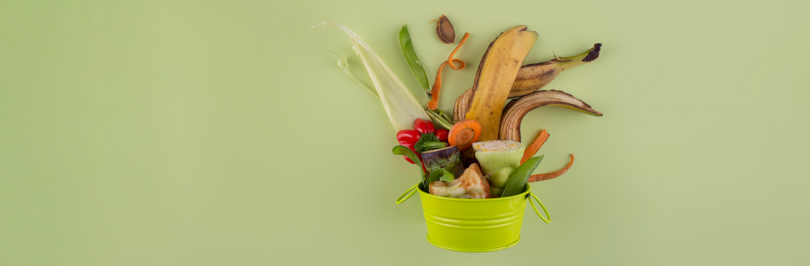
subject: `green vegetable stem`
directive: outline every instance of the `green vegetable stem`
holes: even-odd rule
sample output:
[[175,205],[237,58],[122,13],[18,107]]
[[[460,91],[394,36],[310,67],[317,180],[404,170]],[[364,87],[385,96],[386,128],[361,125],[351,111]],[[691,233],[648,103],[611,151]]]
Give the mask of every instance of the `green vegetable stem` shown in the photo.
[[443,111],[439,110],[438,112],[434,110],[424,109],[427,113],[437,125],[439,125],[443,128],[447,129],[451,129],[454,123],[452,122],[453,120],[448,117]]
[[421,153],[425,151],[447,147],[447,143],[441,141],[436,137],[434,133],[425,133],[421,135],[419,140],[415,143],[414,148],[416,152]]

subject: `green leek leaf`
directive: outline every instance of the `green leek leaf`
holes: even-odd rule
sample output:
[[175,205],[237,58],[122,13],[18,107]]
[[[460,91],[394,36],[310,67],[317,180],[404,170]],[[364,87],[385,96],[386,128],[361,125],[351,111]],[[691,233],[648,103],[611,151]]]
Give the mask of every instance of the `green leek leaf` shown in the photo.
[[403,83],[373,50],[355,32],[343,25],[329,21],[325,21],[311,27],[320,26],[331,26],[339,28],[349,36],[353,44],[353,48],[363,63],[369,75],[386,112],[390,120],[396,131],[411,129],[414,122],[418,118],[429,120],[430,118],[421,106]]

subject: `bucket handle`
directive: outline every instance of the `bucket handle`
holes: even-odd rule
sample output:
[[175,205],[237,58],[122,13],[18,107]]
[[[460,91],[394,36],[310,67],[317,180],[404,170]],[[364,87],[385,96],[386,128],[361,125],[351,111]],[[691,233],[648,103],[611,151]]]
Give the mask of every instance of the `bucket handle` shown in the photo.
[[[546,223],[550,223],[550,215],[547,210],[543,203],[537,198],[535,194],[530,192],[527,196],[527,198],[530,196],[539,203],[545,214],[545,218],[540,213],[531,199],[529,201],[532,207],[538,216]],[[416,191],[418,189],[419,183],[418,183],[410,188],[397,199],[396,204],[400,204],[408,200]]]
[[550,216],[546,208],[541,201],[537,198],[535,194],[530,192],[527,196],[527,199],[530,196],[539,203],[545,213],[546,218],[542,216],[536,207],[533,200],[532,199],[528,199],[532,207],[536,213],[544,222],[549,223],[550,223]]
[[404,202],[410,198],[416,191],[418,188],[419,183],[417,183],[417,184],[413,186],[404,193],[397,199],[396,204],[399,204]]

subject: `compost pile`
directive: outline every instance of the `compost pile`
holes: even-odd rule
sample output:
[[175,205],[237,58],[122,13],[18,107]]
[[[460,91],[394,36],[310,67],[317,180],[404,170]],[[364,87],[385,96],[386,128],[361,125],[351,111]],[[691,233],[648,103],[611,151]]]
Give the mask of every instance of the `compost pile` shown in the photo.
[[[545,106],[559,106],[594,116],[603,116],[588,104],[563,91],[553,90],[540,90],[567,69],[594,61],[598,58],[602,45],[598,43],[581,54],[568,57],[556,57],[549,61],[523,65],[524,61],[538,38],[538,34],[521,25],[506,30],[491,42],[481,60],[471,87],[457,98],[450,114],[438,108],[438,100],[440,96],[442,71],[446,66],[454,70],[464,70],[465,62],[453,58],[471,34],[465,33],[456,48],[440,66],[432,86],[430,86],[425,70],[415,51],[407,25],[403,25],[398,35],[403,54],[429,100],[425,107],[417,101],[401,81],[372,49],[354,32],[343,25],[327,21],[314,26],[334,26],[349,34],[354,49],[370,76],[375,89],[370,89],[350,73],[346,56],[339,58],[338,65],[355,81],[380,100],[392,124],[397,131],[396,138],[399,143],[392,151],[397,155],[404,155],[406,162],[418,165],[421,178],[419,189],[432,195],[456,198],[481,199],[515,196],[525,191],[528,182],[542,181],[560,176],[570,169],[574,160],[573,154],[565,168],[552,173],[532,174],[544,156],[534,156],[550,135],[543,129],[529,146],[521,144],[520,125],[524,116],[533,109]],[[443,15],[435,23],[437,37],[444,44],[454,44],[456,37],[454,27],[448,18]]]

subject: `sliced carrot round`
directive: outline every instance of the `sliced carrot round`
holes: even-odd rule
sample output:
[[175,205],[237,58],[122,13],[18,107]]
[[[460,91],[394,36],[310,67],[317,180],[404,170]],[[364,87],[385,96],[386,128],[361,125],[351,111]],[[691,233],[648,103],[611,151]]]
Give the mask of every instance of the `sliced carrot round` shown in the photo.
[[458,146],[459,151],[465,151],[472,147],[472,144],[478,140],[480,136],[482,131],[481,126],[477,121],[468,119],[464,119],[456,123],[450,130],[448,136],[448,141],[450,145]]

